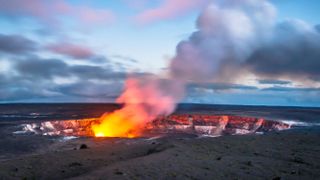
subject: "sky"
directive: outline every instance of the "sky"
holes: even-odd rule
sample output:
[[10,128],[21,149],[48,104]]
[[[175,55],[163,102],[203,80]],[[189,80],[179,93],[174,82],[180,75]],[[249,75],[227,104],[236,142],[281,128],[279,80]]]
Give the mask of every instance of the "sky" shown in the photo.
[[[191,71],[188,77],[184,98],[180,102],[195,103],[221,104],[299,106],[320,106],[320,10],[320,1],[316,0],[224,0],[94,0],[32,0],[28,1],[12,0],[0,0],[0,103],[23,102],[113,102],[123,92],[125,80],[132,75],[147,75],[152,74],[166,78],[172,74],[179,74],[190,66],[201,67],[196,79]],[[180,45],[184,42],[191,44],[204,60],[181,61]],[[210,69],[210,73],[206,73],[204,78],[198,78],[202,70]],[[248,14],[234,18],[233,14],[243,12]],[[222,51],[223,58],[216,58],[222,53],[208,53],[212,51]],[[262,19],[247,19],[252,16]],[[266,10],[260,14],[259,9]],[[188,57],[193,55],[187,52]],[[225,30],[229,32],[220,34]],[[227,50],[232,46],[232,51]],[[207,35],[206,30],[211,31]]]

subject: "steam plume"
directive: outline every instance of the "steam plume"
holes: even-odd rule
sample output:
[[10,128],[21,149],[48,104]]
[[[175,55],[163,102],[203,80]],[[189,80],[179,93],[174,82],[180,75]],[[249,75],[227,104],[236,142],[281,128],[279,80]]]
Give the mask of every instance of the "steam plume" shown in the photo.
[[273,26],[276,12],[274,7],[266,1],[262,0],[241,0],[239,1],[215,1],[202,12],[197,21],[197,26],[198,30],[191,35],[188,40],[183,41],[178,44],[176,56],[171,63],[171,73],[173,77],[181,79],[196,81],[204,81],[211,80],[221,74],[224,63],[240,63],[246,60],[260,45],[269,35],[270,30]]
[[[197,31],[193,33],[188,39],[181,42],[177,45],[176,54],[170,63],[169,68],[169,73],[166,79],[156,76],[132,77],[127,80],[124,92],[118,99],[118,102],[124,103],[124,108],[117,111],[110,116],[105,117],[101,126],[96,133],[100,133],[103,129],[118,128],[110,125],[111,119],[117,119],[119,126],[126,127],[122,132],[111,135],[115,136],[128,136],[128,132],[137,136],[145,124],[160,115],[167,115],[173,112],[177,102],[181,100],[186,84],[198,82],[206,82],[219,78],[226,74],[226,70],[229,65],[241,68],[246,67],[247,62],[255,62],[254,66],[258,68],[259,60],[252,60],[252,57],[263,48],[273,43],[274,37],[278,36],[277,25],[275,24],[276,12],[274,6],[265,0],[233,0],[223,1],[215,0],[203,10],[197,20]],[[234,76],[235,71],[228,71],[227,76]]]

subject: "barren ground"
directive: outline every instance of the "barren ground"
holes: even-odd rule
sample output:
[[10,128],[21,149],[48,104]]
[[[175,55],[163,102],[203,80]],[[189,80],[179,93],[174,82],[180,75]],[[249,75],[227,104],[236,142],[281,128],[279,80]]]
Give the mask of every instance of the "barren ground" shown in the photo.
[[[34,136],[35,141],[44,143],[33,144],[36,147],[29,147],[30,151],[23,151],[22,155],[8,156],[0,161],[0,179],[117,179],[320,179],[320,130],[306,129],[304,130],[293,130],[260,135],[226,136],[215,138],[199,138],[185,134],[177,134],[155,139],[144,139],[92,138],[82,138],[61,142],[52,141],[45,137]],[[16,143],[24,139],[28,141],[26,136],[16,136]],[[87,144],[88,149],[80,149],[81,144]],[[0,146],[7,146],[2,142]],[[19,147],[19,143],[14,146]]]

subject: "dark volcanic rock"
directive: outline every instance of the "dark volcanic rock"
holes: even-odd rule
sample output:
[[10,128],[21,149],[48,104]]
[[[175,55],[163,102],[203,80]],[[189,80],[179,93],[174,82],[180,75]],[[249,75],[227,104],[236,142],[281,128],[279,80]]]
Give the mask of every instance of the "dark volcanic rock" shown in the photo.
[[81,144],[79,149],[88,149],[88,146],[85,144]]

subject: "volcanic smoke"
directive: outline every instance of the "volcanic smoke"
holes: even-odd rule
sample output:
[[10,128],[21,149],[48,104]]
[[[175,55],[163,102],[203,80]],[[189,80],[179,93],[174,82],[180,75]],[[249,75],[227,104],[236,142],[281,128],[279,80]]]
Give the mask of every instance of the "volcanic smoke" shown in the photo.
[[143,76],[141,77],[131,77],[126,80],[125,85],[125,89],[121,96],[117,100],[118,103],[123,103],[124,107],[110,114],[104,114],[101,118],[101,124],[93,125],[92,128],[95,136],[104,137],[136,137],[140,135],[146,124],[160,115],[169,115],[174,111],[176,102],[182,97],[184,86],[177,81],[166,79],[161,79],[155,76]]
[[275,8],[268,2],[264,0],[243,0],[239,1],[214,1],[205,8],[198,18],[197,23],[197,31],[192,34],[188,39],[181,42],[177,45],[176,54],[169,66],[169,71],[167,77],[153,76],[149,75],[143,76],[133,76],[128,78],[125,83],[125,89],[116,102],[124,104],[123,108],[110,114],[104,114],[101,118],[101,123],[91,126],[95,136],[102,137],[135,137],[140,136],[146,124],[161,115],[170,115],[175,109],[176,105],[183,97],[185,87],[188,83],[203,82],[208,82],[219,76],[223,70],[223,64],[232,62],[238,63],[243,61],[251,55],[253,51],[257,48],[268,34],[273,25],[275,16]]

